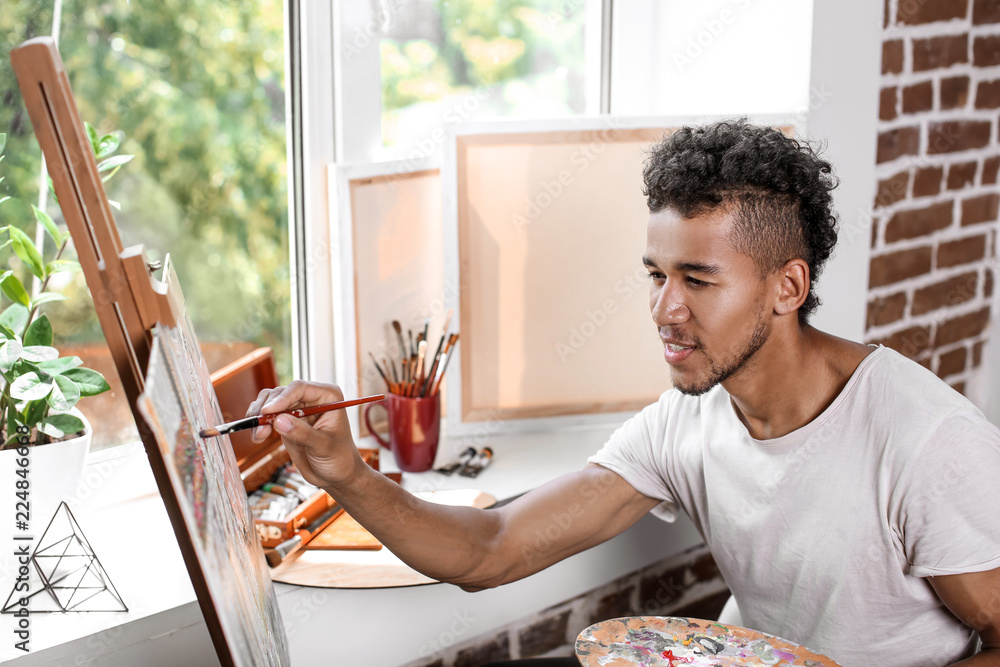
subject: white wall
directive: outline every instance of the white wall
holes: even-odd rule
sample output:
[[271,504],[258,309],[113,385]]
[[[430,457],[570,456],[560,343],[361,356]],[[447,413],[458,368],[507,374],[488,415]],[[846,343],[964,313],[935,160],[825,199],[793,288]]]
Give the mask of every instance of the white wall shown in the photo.
[[825,155],[833,164],[842,184],[834,193],[835,205],[841,221],[838,245],[818,285],[818,292],[824,302],[813,321],[817,328],[858,341],[863,340],[867,305],[871,228],[871,213],[876,185],[875,171],[877,135],[877,117],[882,35],[881,4],[863,0],[818,0],[814,3],[811,71],[809,88],[808,135],[828,143]]

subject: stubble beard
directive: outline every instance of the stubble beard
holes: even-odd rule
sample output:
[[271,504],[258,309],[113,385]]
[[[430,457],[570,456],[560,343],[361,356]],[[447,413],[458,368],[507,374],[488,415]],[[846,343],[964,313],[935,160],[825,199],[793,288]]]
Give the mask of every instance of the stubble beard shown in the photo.
[[708,377],[693,384],[682,385],[675,382],[674,386],[683,394],[691,396],[698,396],[708,392],[716,386],[728,379],[748,365],[754,356],[768,339],[769,333],[769,328],[763,317],[763,313],[759,313],[755,327],[739,351],[728,359],[721,363],[717,362],[709,357]]

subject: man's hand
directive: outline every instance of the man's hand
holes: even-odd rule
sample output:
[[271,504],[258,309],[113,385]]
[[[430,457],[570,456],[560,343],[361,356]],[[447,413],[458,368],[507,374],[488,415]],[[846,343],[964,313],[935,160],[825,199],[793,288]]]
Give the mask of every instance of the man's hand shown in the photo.
[[[335,487],[354,477],[359,466],[364,464],[353,441],[348,420],[344,410],[334,410],[301,419],[286,415],[278,416],[272,424],[254,428],[253,440],[259,442],[267,438],[273,428],[280,436],[294,463],[307,481],[322,488]],[[307,382],[296,380],[286,387],[263,390],[247,410],[247,417],[301,408],[319,404],[344,400],[344,395],[337,385]]]

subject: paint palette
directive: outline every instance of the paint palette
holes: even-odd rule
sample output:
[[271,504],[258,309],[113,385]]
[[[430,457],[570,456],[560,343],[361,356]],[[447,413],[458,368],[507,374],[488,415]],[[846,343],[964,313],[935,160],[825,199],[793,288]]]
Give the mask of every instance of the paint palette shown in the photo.
[[587,628],[577,638],[575,648],[577,657],[585,667],[681,667],[687,665],[694,667],[768,666],[840,667],[836,662],[795,643],[763,633],[732,625],[723,625],[713,621],[673,617],[627,617],[603,621]]

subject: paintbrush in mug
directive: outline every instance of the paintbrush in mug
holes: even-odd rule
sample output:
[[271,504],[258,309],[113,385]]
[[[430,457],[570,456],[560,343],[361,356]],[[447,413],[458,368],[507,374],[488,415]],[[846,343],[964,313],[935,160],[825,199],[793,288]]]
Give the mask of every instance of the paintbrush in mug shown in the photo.
[[386,399],[384,393],[360,398],[323,404],[297,409],[259,415],[230,422],[211,428],[201,430],[199,434],[201,438],[214,437],[260,426],[269,425],[279,416],[285,414],[299,418],[373,402]]

